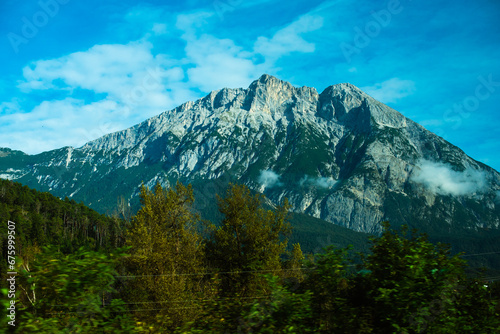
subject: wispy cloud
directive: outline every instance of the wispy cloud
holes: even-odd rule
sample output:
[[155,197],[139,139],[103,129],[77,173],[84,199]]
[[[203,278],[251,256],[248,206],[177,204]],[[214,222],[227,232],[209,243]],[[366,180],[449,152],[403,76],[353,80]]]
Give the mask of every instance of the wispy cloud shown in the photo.
[[232,88],[241,87],[247,87],[251,81],[256,79],[262,71],[261,67],[255,65],[251,59],[251,54],[235,44],[232,40],[226,39],[219,39],[210,35],[194,36],[190,35],[186,37],[187,44],[185,48],[187,59],[193,66],[187,70],[187,73],[190,83],[205,92],[226,87]]
[[[121,109],[115,101],[105,99],[91,103],[87,103],[83,100],[71,98],[61,100],[45,101],[28,113],[20,111],[1,116],[2,123],[0,130],[4,131],[4,126],[9,125],[18,128],[22,128],[22,131],[10,133],[5,142],[0,142],[0,146],[13,147],[16,142],[23,142],[22,150],[26,152],[36,152],[40,150],[49,150],[55,147],[70,145],[78,146],[103,134],[119,130],[124,126],[120,118]],[[102,115],[108,115],[105,120]],[[70,139],[67,133],[71,133]]]
[[[79,88],[107,94],[114,98],[119,98],[135,87],[145,84],[152,90],[164,90],[162,79],[167,76],[182,77],[182,72],[177,71],[173,68],[168,69],[169,72],[165,73],[168,65],[161,57],[155,57],[151,51],[153,46],[150,42],[140,41],[126,44],[116,44],[96,45],[86,51],[76,52],[59,58],[48,60],[42,60],[34,62],[23,69],[24,80],[19,83],[18,87],[25,92],[44,89],[68,89],[73,90]],[[149,70],[154,70],[158,65],[162,68],[161,77],[152,77],[151,82],[144,82]]]
[[271,39],[263,36],[259,37],[255,43],[254,48],[255,52],[271,58],[278,58],[292,52],[300,52],[309,53],[315,51],[315,44],[305,40],[302,35],[319,29],[323,26],[323,18],[319,16],[305,15],[292,23],[276,32]]
[[420,183],[433,192],[442,195],[454,195],[452,196],[468,195],[486,191],[488,187],[486,176],[484,172],[470,168],[463,171],[456,171],[452,169],[450,165],[426,160],[422,160],[418,166],[418,171],[410,178],[415,182]]
[[326,189],[332,188],[337,182],[338,181],[331,177],[314,177],[306,175],[299,181],[299,185],[302,186],[312,186],[321,188]]
[[[17,138],[14,145],[28,153],[36,153],[65,145],[80,146],[109,132],[120,130],[144,120],[165,110],[176,106],[197,96],[184,81],[185,75],[183,69],[160,53],[154,56],[151,43],[143,40],[124,44],[96,45],[85,51],[76,52],[59,58],[35,61],[23,68],[23,80],[18,81],[18,88],[25,93],[46,96],[46,100],[28,109],[19,102],[2,102],[2,110],[16,110],[14,115],[0,114],[1,128],[9,124],[17,131],[10,131],[10,137],[1,137],[0,146],[12,146],[12,138]],[[176,89],[170,90],[173,85]]]
[[284,185],[280,181],[280,175],[270,170],[262,170],[258,178],[258,182],[263,186],[266,188],[271,188],[280,186]]
[[[305,15],[276,31],[272,37],[260,36],[254,41],[251,48],[237,45],[235,41],[227,38],[219,38],[214,35],[200,33],[204,25],[208,25],[214,13],[198,12],[178,16],[176,26],[185,33],[181,36],[186,42],[186,61],[192,65],[187,71],[189,81],[203,91],[209,91],[226,87],[246,87],[263,73],[274,73],[277,60],[293,52],[306,53],[315,51],[315,44],[304,40],[303,34],[319,29],[322,25],[322,17]],[[256,59],[263,59],[257,62]]]
[[414,81],[408,80],[404,80],[397,78],[391,78],[391,79],[378,83],[374,85],[370,86],[361,87],[361,89],[374,98],[382,102],[387,103],[391,103],[396,102],[401,99],[405,97],[409,96],[415,93],[416,89]]

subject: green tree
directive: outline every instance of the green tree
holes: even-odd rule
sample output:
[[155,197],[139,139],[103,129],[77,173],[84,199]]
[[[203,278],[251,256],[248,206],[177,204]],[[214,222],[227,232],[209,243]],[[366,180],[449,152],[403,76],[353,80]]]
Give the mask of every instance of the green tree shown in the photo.
[[131,227],[127,233],[126,243],[130,247],[130,257],[126,258],[125,263],[126,272],[128,276],[133,275],[124,281],[127,291],[127,301],[137,306],[137,317],[158,331],[172,330],[187,320],[193,320],[199,312],[199,305],[196,301],[204,295],[206,285],[202,275],[197,274],[204,272],[201,239],[195,228],[199,218],[193,211],[192,207],[194,200],[192,188],[178,183],[175,188],[165,189],[159,184],[155,185],[154,192],[142,185],[140,196],[142,207],[132,219]]
[[467,264],[457,255],[451,256],[449,247],[441,244],[434,245],[428,241],[426,236],[414,231],[410,233],[404,226],[399,232],[391,229],[388,223],[384,223],[384,231],[381,236],[372,238],[371,253],[363,257],[362,262],[356,269],[354,264],[348,259],[347,250],[339,250],[329,247],[324,254],[318,255],[315,261],[309,264],[312,270],[299,290],[309,289],[312,293],[312,308],[315,316],[317,332],[327,333],[498,333],[500,326],[500,319],[495,309],[496,303],[488,294],[489,292],[479,280],[471,280],[466,277],[464,269]]
[[282,268],[281,257],[286,252],[287,242],[286,236],[290,233],[290,225],[286,222],[289,206],[287,200],[273,211],[263,209],[261,202],[261,195],[257,194],[252,196],[249,189],[243,185],[230,185],[224,198],[217,196],[219,209],[224,217],[219,227],[209,225],[209,236],[205,246],[207,258],[210,265],[222,272],[242,272],[238,274],[223,274],[221,277],[224,294],[231,294],[237,292],[244,296],[250,296],[261,287],[262,277],[255,271],[267,271],[279,274]]
[[[246,313],[239,318],[238,333],[315,333],[314,320],[315,315],[311,306],[311,298],[312,294],[309,290],[302,293],[295,293],[285,286],[281,284],[279,277],[271,274],[267,274],[263,276],[267,280],[271,293],[268,298],[255,301]],[[292,289],[296,288],[292,285]]]
[[314,259],[307,261],[306,266],[309,270],[306,271],[307,277],[298,290],[304,292],[311,291],[311,300],[315,323],[314,327],[318,332],[331,333],[363,333],[361,324],[356,311],[351,304],[351,284],[353,276],[352,263],[347,256],[349,248],[337,249],[333,246],[328,246],[323,253],[317,254]]
[[400,232],[391,229],[388,223],[384,223],[385,230],[379,238],[373,238],[372,253],[365,258],[364,265],[365,269],[369,271],[367,275],[360,277],[358,283],[366,289],[364,305],[369,307],[372,315],[373,326],[381,332],[407,330],[418,332],[425,329],[438,326],[441,322],[454,316],[454,302],[459,291],[467,282],[464,272],[466,262],[457,256],[451,256],[449,247],[441,244],[434,245],[428,241],[426,235],[417,234],[414,230],[411,234],[405,226]]
[[231,184],[224,198],[217,196],[219,210],[223,215],[223,219],[219,227],[212,224],[208,225],[208,237],[205,241],[205,253],[209,267],[218,274],[213,279],[219,284],[212,302],[205,304],[205,316],[195,325],[203,332],[234,332],[255,301],[269,296],[272,290],[267,281],[261,274],[268,273],[283,276],[282,256],[286,253],[287,241],[286,237],[290,231],[290,227],[286,220],[289,206],[286,200],[282,205],[273,210],[265,210],[262,206],[260,194],[252,196],[249,189],[243,185],[235,185]]
[[290,253],[290,258],[284,263],[285,271],[283,275],[287,280],[293,284],[297,284],[303,282],[305,276],[303,270],[303,263],[305,258],[299,243],[295,243],[292,247],[292,251]]
[[426,235],[417,233],[416,229],[410,232],[404,225],[399,232],[390,228],[389,223],[384,223],[384,232],[379,238],[372,238],[371,254],[365,257],[363,262],[364,274],[358,274],[353,284],[353,291],[358,292],[351,297],[352,305],[364,319],[368,319],[375,333],[399,332],[404,333],[448,333],[452,332],[469,333],[493,333],[498,332],[500,325],[498,314],[495,314],[495,302],[488,297],[486,289],[474,279],[468,279],[465,273],[466,262],[457,255],[451,256],[449,246],[442,244],[435,245],[429,242]]

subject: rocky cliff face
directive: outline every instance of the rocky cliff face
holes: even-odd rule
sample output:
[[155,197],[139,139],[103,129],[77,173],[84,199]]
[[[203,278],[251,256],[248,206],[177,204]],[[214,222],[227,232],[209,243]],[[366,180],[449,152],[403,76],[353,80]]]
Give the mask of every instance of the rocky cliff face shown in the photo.
[[170,186],[178,180],[193,183],[198,192],[209,202],[211,189],[219,181],[245,183],[254,190],[264,193],[270,201],[276,203],[287,197],[294,210],[358,231],[375,233],[380,231],[380,222],[387,219],[442,233],[457,229],[500,228],[500,175],[494,170],[470,158],[459,149],[387,106],[377,101],[350,84],[339,84],[328,87],[320,95],[314,88],[294,86],[271,76],[264,75],[245,89],[220,89],[195,102],[188,102],[126,130],[107,135],[78,148],[67,147],[33,156],[5,150],[0,153],[0,177],[13,179],[41,190],[48,190],[61,197],[67,196],[102,211],[112,209],[120,195],[131,201],[137,196],[141,182],[150,186],[157,182]]

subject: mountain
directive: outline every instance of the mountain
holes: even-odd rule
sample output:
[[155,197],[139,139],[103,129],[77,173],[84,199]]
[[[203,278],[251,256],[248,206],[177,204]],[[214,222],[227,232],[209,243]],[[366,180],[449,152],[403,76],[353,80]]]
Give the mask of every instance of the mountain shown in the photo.
[[263,75],[246,89],[223,89],[212,92],[205,97],[162,113],[128,129],[106,135],[79,148],[66,147],[34,155],[6,149],[0,149],[0,177],[15,180],[36,189],[80,201],[101,212],[112,212],[121,196],[133,206],[137,205],[138,189],[142,183],[151,186],[157,182],[167,186],[177,181],[193,183],[199,210],[214,216],[214,193],[221,193],[229,182],[243,183],[266,196],[269,206],[287,197],[294,211],[360,232],[377,233],[381,231],[380,222],[384,220],[419,228],[433,236],[450,236],[500,229],[500,173],[468,156],[463,151],[387,106],[377,101],[351,84],[339,84],[328,87],[321,94],[311,87],[297,87],[268,75]]

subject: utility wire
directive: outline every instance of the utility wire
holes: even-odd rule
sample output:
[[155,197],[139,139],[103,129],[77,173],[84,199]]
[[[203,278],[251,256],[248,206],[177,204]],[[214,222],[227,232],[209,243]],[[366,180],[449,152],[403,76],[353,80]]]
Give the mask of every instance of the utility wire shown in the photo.
[[469,254],[459,255],[462,257],[467,257],[474,256],[485,255],[496,254],[500,254],[500,251],[496,251],[498,252],[489,252],[483,253]]
[[200,276],[204,275],[225,274],[240,274],[244,273],[265,272],[287,271],[306,270],[314,270],[317,268],[292,268],[290,269],[282,269],[260,270],[254,270],[238,271],[216,272],[211,272],[189,273],[183,273],[175,274],[177,273],[167,274],[163,274],[141,275],[119,275],[113,277],[117,278],[129,278],[146,277],[150,277],[173,276]]
[[[211,272],[189,273],[183,273],[175,274],[177,273],[167,274],[162,274],[140,275],[119,275],[113,277],[117,278],[126,278],[149,277],[153,277],[176,276],[198,276],[220,274],[240,274],[244,273],[267,272],[286,271],[309,270],[314,270],[317,268],[300,268],[282,269],[260,270],[233,271],[221,272]],[[490,252],[469,254],[459,255],[461,257],[468,257],[485,255],[500,254],[500,250],[496,252]],[[344,265],[347,267],[352,267],[357,265],[354,264]]]

